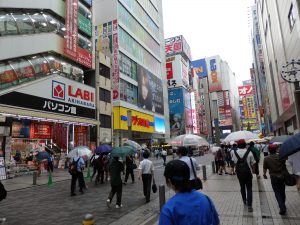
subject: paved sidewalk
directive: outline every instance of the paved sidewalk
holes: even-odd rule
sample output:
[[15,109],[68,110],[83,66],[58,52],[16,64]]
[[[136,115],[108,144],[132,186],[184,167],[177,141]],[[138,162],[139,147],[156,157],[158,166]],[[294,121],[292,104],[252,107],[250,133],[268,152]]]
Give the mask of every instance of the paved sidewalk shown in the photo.
[[[240,192],[239,182],[236,176],[212,174],[211,167],[207,165],[208,175],[208,179],[204,183],[204,193],[208,195],[213,201],[219,214],[221,223],[223,225],[300,225],[300,196],[295,187],[286,187],[286,191],[287,201],[286,199],[287,212],[286,216],[279,215],[279,210],[275,196],[270,183],[270,179],[259,179],[253,178],[253,205],[254,211],[251,213],[248,212],[248,208],[243,204]],[[123,224],[138,225],[143,225],[158,224],[159,212],[159,200],[158,198],[149,205],[145,205],[128,214],[125,215],[113,223],[113,225]],[[172,197],[175,193],[170,190],[166,192],[166,199]],[[202,172],[197,174],[202,178]],[[262,172],[262,165],[260,165],[261,169]]]
[[[66,170],[56,170],[53,175],[54,188],[50,189],[45,186],[48,180],[47,173],[38,178],[36,187],[32,187],[32,176],[25,176],[3,181],[7,190],[12,191],[13,195],[9,194],[8,200],[3,202],[0,207],[3,216],[7,216],[11,224],[20,224],[12,222],[20,220],[13,220],[13,208],[17,210],[18,200],[25,201],[19,210],[21,218],[25,218],[29,210],[33,213],[32,217],[36,218],[37,214],[46,216],[47,212],[35,212],[23,207],[29,207],[42,203],[43,207],[49,206],[51,214],[47,216],[52,218],[47,220],[47,224],[53,224],[53,213],[57,213],[57,216],[61,215],[65,224],[70,224],[67,218],[72,218],[72,221],[78,221],[82,218],[83,212],[75,207],[78,204],[84,207],[84,212],[91,212],[95,217],[97,224],[104,224],[119,225],[123,224],[134,225],[147,225],[158,224],[159,212],[159,199],[158,194],[153,194],[150,204],[144,204],[141,195],[141,181],[137,181],[135,185],[129,184],[124,187],[124,203],[125,207],[121,210],[108,210],[103,202],[105,201],[109,188],[108,184],[96,187],[92,185],[83,197],[77,196],[75,199],[67,197],[69,193],[69,182],[70,176]],[[204,186],[204,193],[211,197],[218,211],[222,225],[289,225],[300,225],[300,196],[295,187],[286,187],[286,193],[287,199],[286,203],[287,207],[287,215],[283,216],[279,215],[279,211],[269,179],[259,179],[253,178],[253,204],[254,212],[250,213],[244,205],[241,198],[239,184],[236,176],[212,174],[211,165],[212,157],[198,157],[199,162],[207,165],[207,180],[203,182]],[[156,173],[157,185],[164,184],[164,179],[162,175],[164,168],[161,164],[162,159],[158,159],[155,163],[157,168]],[[166,200],[176,194],[166,186]],[[201,170],[197,175],[203,178]],[[37,210],[39,209],[33,206],[32,210]],[[65,217],[66,212],[71,217]],[[262,165],[260,165],[260,170],[262,174]],[[40,221],[45,224],[41,216]],[[134,197],[129,193],[135,193]],[[26,202],[30,198],[32,202]],[[38,197],[37,199],[32,196]]]

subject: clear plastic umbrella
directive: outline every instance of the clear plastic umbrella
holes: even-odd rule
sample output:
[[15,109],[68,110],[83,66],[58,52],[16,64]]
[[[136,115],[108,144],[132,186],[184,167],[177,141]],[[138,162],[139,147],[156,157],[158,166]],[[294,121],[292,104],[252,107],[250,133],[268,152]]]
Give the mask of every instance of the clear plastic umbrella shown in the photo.
[[236,141],[241,139],[245,139],[243,140],[247,141],[251,139],[259,139],[259,138],[258,134],[250,132],[251,131],[235,131],[237,132],[233,132],[228,135],[223,141],[224,142],[230,143],[228,142],[232,141]]
[[72,150],[69,152],[67,156],[70,158],[79,157],[86,157],[88,158],[92,156],[92,151],[86,146],[80,146],[76,147]]
[[128,140],[124,142],[124,146],[130,146],[137,150],[141,150],[142,148],[142,146],[136,142],[131,140]]
[[171,145],[174,146],[209,146],[209,143],[203,138],[197,135],[189,134],[183,134],[185,135],[180,135],[176,137],[173,138],[170,142]]

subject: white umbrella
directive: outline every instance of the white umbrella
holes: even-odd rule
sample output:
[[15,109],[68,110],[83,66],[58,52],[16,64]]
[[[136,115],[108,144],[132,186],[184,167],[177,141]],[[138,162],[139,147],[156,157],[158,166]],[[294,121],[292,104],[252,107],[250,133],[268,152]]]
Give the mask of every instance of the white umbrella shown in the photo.
[[236,141],[242,139],[244,139],[246,141],[252,139],[259,139],[259,138],[258,134],[253,133],[249,131],[235,131],[237,132],[233,132],[228,135],[223,141],[225,142]]
[[209,146],[209,143],[203,138],[199,136],[191,134],[183,134],[185,135],[180,135],[176,137],[173,138],[170,142],[172,146]]
[[79,147],[75,147],[74,149],[69,152],[67,156],[70,158],[79,157],[91,157],[92,155],[92,151],[86,146],[77,146]]

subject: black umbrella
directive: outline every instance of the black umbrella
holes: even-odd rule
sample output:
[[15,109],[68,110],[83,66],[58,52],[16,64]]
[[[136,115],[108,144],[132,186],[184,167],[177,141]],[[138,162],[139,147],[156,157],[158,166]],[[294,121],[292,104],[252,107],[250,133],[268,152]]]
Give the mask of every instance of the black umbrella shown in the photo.
[[285,141],[284,142],[281,147],[279,153],[280,158],[284,158],[297,152],[300,151],[300,133],[297,133],[289,138]]

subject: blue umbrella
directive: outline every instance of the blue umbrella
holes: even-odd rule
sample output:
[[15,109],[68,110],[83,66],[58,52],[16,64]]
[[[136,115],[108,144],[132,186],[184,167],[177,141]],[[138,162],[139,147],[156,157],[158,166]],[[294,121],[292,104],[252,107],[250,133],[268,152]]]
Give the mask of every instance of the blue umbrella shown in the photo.
[[284,142],[281,147],[279,153],[279,155],[281,159],[293,154],[299,151],[300,151],[300,133],[297,133],[289,138],[285,141]]
[[99,146],[98,146],[95,151],[96,154],[107,153],[111,151],[112,150],[112,146],[111,146],[107,144],[103,144]]
[[40,152],[38,152],[38,153],[35,157],[39,160],[43,160],[48,158],[49,156],[50,158],[50,154],[48,152],[44,151]]

